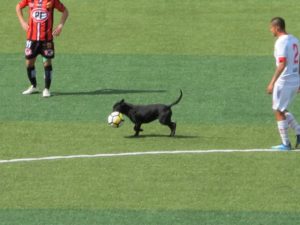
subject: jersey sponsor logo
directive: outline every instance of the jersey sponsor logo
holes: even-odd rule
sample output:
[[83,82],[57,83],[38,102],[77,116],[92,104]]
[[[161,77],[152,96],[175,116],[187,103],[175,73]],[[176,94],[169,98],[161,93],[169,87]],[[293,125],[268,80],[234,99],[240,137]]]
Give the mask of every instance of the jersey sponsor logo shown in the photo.
[[32,18],[33,18],[34,22],[45,22],[48,18],[48,14],[47,10],[41,9],[34,9],[31,14]]

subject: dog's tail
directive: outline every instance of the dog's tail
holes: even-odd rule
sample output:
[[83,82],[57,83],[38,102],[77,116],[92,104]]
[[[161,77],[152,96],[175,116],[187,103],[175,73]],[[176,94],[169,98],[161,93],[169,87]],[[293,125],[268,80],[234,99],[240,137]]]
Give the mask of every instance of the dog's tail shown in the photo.
[[180,88],[180,95],[178,99],[176,101],[169,105],[170,108],[173,106],[177,104],[181,101],[183,94],[182,90]]

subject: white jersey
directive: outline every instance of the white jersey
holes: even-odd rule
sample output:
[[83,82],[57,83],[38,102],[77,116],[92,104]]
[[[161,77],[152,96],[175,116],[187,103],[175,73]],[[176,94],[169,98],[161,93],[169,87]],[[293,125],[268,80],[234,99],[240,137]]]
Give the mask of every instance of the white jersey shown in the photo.
[[276,42],[275,45],[274,55],[276,60],[277,67],[284,57],[286,61],[286,66],[284,70],[281,74],[276,83],[280,85],[299,86],[299,40],[295,37],[293,35],[287,34],[279,37]]

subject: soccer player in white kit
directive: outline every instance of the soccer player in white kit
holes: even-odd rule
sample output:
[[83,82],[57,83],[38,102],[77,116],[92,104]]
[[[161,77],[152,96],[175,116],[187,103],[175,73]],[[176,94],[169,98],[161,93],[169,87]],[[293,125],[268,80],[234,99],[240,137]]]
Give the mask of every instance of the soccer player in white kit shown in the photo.
[[272,78],[267,88],[267,93],[273,95],[273,105],[272,107],[274,111],[278,126],[279,133],[282,140],[282,144],[272,147],[272,149],[283,150],[291,150],[291,144],[288,135],[288,128],[290,127],[295,131],[297,139],[295,148],[300,147],[300,126],[291,113],[286,110],[296,95],[299,89],[300,80],[299,71],[299,42],[297,38],[292,35],[287,33],[285,29],[285,21],[280,17],[276,17],[271,20],[270,30],[277,39],[275,44],[274,55],[276,62],[276,69]]

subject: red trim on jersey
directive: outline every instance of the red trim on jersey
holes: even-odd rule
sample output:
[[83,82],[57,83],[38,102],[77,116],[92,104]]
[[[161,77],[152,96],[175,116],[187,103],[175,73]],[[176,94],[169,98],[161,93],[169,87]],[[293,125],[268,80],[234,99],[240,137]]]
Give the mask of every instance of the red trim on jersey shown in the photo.
[[19,3],[20,8],[24,8],[29,5],[29,16],[28,20],[29,28],[27,32],[27,40],[47,41],[51,41],[53,38],[52,31],[53,33],[53,14],[54,8],[61,12],[65,12],[65,6],[58,0],[21,0]]
[[286,62],[286,57],[279,57],[278,60],[279,64],[280,63]]

